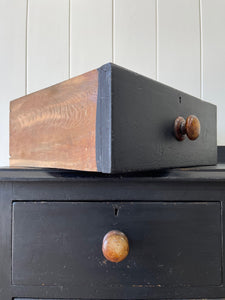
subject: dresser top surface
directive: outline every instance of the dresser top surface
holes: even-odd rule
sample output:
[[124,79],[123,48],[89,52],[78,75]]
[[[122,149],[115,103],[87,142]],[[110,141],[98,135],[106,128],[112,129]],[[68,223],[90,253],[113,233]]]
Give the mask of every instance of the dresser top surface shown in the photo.
[[12,168],[8,167],[0,169],[0,181],[81,181],[85,182],[102,181],[132,181],[141,182],[145,181],[149,182],[156,181],[163,181],[161,182],[170,181],[225,181],[225,163],[214,166],[194,167],[190,168],[183,168],[160,170],[149,172],[132,173],[120,174],[106,174],[91,172],[86,172],[57,169],[31,168]]
[[117,174],[105,174],[97,172],[89,172],[49,168],[39,168],[17,167],[6,167],[0,168],[0,182],[9,181],[61,181],[89,182],[102,181],[113,181],[120,182],[124,181],[137,182],[154,182],[187,181],[197,182],[208,181],[225,181],[225,146],[218,146],[218,164],[214,166],[200,166],[184,168],[165,169],[153,171]]

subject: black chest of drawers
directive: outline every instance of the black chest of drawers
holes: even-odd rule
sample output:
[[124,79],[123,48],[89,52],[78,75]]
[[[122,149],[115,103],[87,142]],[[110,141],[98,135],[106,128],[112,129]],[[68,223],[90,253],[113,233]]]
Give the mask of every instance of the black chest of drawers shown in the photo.
[[[8,300],[37,299],[170,299],[225,298],[224,277],[224,218],[225,184],[225,166],[222,162],[215,167],[205,167],[171,170],[141,174],[130,174],[121,176],[43,169],[1,169],[0,175],[0,299]],[[126,259],[119,263],[111,263],[104,258],[101,248],[104,235],[112,229],[120,230],[128,236],[130,251]]]

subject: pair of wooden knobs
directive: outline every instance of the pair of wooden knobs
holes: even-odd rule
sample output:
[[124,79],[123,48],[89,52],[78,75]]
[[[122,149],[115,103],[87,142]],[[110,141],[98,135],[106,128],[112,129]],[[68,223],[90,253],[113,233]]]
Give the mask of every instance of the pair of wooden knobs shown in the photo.
[[191,115],[187,117],[186,122],[184,118],[179,116],[175,121],[174,124],[174,132],[177,139],[177,140],[181,141],[185,139],[186,135],[191,140],[195,140],[199,137],[201,128],[199,119],[194,115]]

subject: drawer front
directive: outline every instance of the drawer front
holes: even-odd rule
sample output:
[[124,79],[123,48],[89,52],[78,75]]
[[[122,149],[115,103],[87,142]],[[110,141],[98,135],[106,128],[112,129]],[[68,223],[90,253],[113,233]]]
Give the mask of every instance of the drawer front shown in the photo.
[[[112,64],[109,68],[108,73],[108,77],[111,73],[111,84],[110,95],[108,95],[107,89],[109,78],[104,75],[100,76],[100,82],[104,87],[99,90],[97,112],[97,126],[96,145],[98,170],[108,173],[117,173],[133,171],[153,170],[170,167],[179,167],[201,165],[212,165],[217,163],[217,113],[216,106],[201,100],[197,98],[135,73],[120,67]],[[175,137],[174,128],[174,122],[179,116],[184,118],[187,130],[189,122],[186,123],[189,115],[194,115],[199,119],[201,128],[199,137],[193,141],[188,133],[184,135],[185,139],[179,142]],[[191,122],[192,128],[189,132],[196,129],[195,123]],[[99,69],[100,74],[106,74],[105,69]]]
[[[147,203],[143,202],[121,203],[79,202],[13,202],[12,253],[12,285],[47,286],[63,286],[75,291],[78,298],[81,290],[83,296],[89,297],[92,289],[127,287],[155,287],[216,286],[221,284],[221,250],[221,208],[218,202],[211,203],[201,202],[197,203],[189,202],[157,202]],[[129,241],[130,250],[126,259],[118,263],[113,263],[106,260],[102,253],[102,239],[107,232],[114,229],[120,230],[125,233]]]

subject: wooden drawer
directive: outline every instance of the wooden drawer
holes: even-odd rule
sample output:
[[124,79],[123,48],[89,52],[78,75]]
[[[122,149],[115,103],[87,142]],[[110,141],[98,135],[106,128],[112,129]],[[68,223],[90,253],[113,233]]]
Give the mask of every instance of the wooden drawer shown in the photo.
[[[10,165],[15,166],[51,167],[88,171],[98,171],[106,173],[114,173],[149,170],[162,168],[217,164],[216,106],[177,90],[113,64],[106,64],[98,69],[11,102],[10,109]],[[176,139],[174,131],[174,123],[177,117],[181,116],[186,120],[189,115],[196,115],[200,122],[201,131],[199,137],[194,141],[187,138],[181,142]],[[189,133],[197,127],[194,122],[187,122],[187,127]]]
[[[99,296],[95,298],[111,299],[107,289],[113,290],[114,297],[122,297],[121,289],[128,299],[133,298],[132,290],[139,289],[139,296],[146,298],[146,289],[154,289],[177,288],[219,286],[222,281],[221,207],[219,202],[135,202],[125,203],[77,202],[14,202],[12,221],[12,284],[16,286],[37,286],[62,287],[75,298],[92,298],[93,294]],[[112,229],[120,230],[128,236],[130,250],[126,259],[118,263],[113,263],[106,260],[102,253],[102,241],[105,234]]]

